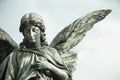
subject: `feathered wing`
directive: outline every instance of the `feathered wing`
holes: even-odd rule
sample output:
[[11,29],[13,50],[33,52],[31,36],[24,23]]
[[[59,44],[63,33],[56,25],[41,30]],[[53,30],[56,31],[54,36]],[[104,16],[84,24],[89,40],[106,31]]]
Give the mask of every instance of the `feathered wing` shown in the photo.
[[99,21],[103,20],[111,11],[112,10],[97,10],[95,11],[90,13],[85,16],[74,21],[73,23],[66,27],[60,32],[58,34],[53,40],[50,45],[52,47],[56,49],[57,49],[60,54],[62,59],[66,65],[67,65],[71,72],[75,69],[74,64],[76,62],[77,54],[74,52],[69,50],[78,44],[83,38],[86,34],[86,32],[92,28],[94,24],[98,22]]
[[0,27],[0,65],[6,57],[15,49],[18,48],[18,44],[9,36],[9,34],[2,29]]

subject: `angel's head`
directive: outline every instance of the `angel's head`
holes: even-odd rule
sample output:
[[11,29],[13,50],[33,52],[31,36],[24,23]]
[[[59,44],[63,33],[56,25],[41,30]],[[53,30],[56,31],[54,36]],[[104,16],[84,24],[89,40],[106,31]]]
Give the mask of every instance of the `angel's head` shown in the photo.
[[36,43],[34,42],[39,41],[40,41],[40,44],[43,45],[47,45],[46,41],[44,40],[46,40],[45,35],[46,37],[45,32],[45,26],[41,16],[36,13],[29,13],[25,14],[21,19],[21,22],[19,30],[20,30],[21,33],[22,31],[22,35],[23,33],[25,43],[28,42]]

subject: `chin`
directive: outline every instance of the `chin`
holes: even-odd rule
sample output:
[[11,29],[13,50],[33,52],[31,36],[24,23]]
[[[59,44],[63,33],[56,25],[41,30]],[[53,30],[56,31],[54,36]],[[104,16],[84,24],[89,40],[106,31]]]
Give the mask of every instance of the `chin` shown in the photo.
[[28,42],[35,43],[35,40],[27,40],[30,41]]

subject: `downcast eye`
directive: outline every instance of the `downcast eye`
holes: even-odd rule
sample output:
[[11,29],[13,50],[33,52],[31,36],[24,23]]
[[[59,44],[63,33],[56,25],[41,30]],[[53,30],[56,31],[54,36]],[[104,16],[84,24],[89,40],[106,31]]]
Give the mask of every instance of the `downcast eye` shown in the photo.
[[36,32],[35,28],[33,28],[32,31],[35,32]]
[[37,27],[35,27],[31,29],[33,30],[31,31],[35,32],[39,32],[39,28]]

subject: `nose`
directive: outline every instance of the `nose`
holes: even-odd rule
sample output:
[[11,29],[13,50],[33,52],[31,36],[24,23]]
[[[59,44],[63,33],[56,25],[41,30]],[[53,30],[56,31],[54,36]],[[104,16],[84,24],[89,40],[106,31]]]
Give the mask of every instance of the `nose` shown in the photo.
[[33,37],[34,37],[35,33],[34,29],[31,27],[30,32],[30,36]]

